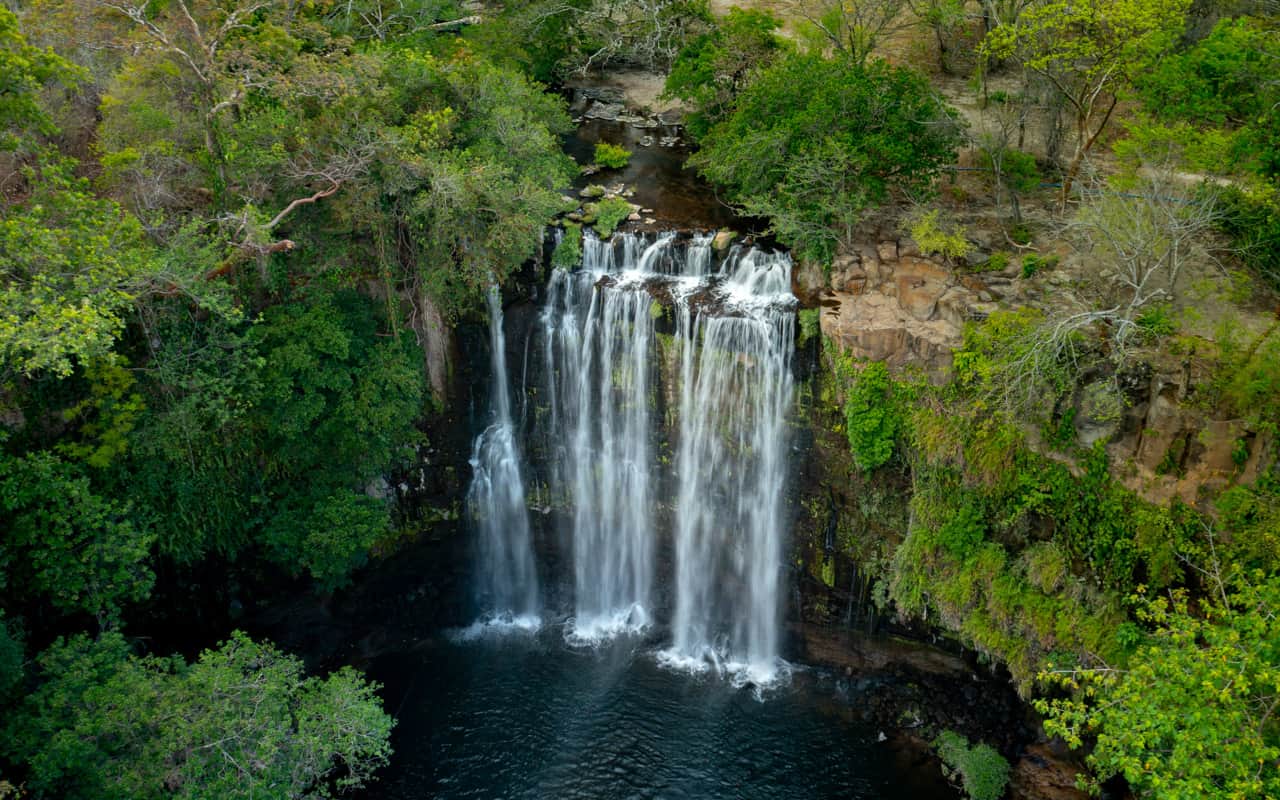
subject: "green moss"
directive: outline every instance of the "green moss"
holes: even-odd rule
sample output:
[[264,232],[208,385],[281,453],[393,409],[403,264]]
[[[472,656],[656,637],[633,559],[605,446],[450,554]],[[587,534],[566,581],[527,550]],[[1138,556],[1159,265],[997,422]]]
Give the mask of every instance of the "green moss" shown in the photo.
[[821,579],[824,585],[830,587],[834,587],[835,583],[835,559],[828,557],[823,560],[821,567]]
[[800,346],[804,346],[809,341],[820,334],[820,309],[803,309],[798,312],[799,334],[799,342]]

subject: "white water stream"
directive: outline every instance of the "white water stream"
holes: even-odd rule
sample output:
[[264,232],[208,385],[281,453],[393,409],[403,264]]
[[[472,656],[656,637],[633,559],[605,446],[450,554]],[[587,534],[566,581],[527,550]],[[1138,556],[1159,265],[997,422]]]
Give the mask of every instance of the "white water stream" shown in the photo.
[[[575,610],[567,632],[571,641],[589,642],[646,628],[653,618],[655,550],[663,505],[674,506],[675,593],[671,647],[661,655],[664,663],[695,670],[714,668],[759,685],[772,681],[778,674],[780,580],[784,526],[782,502],[787,476],[786,422],[794,396],[791,369],[796,301],[790,292],[790,259],[785,255],[738,247],[715,269],[710,237],[619,235],[608,241],[585,238],[581,270],[553,272],[541,318],[553,491],[567,497],[572,507]],[[670,379],[678,382],[675,427],[665,431],[675,457],[659,457],[656,447],[664,435],[656,409],[662,388],[656,325],[663,308],[656,298],[676,306],[678,362]]]
[[479,535],[479,600],[483,613],[481,619],[464,634],[470,636],[485,628],[535,630],[539,625],[539,593],[519,450],[513,425],[506,362],[502,306],[498,290],[493,286],[488,295],[492,385],[491,400],[491,422],[476,439],[470,461],[473,477],[468,493],[468,509]]

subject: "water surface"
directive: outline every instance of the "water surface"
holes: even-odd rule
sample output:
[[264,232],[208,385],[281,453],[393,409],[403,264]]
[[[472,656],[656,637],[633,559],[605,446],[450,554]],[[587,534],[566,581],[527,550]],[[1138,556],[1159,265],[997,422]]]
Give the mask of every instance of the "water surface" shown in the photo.
[[736,689],[713,676],[694,676],[658,667],[650,649],[625,639],[598,650],[566,646],[559,627],[551,626],[536,635],[516,635],[459,643],[440,638],[414,652],[383,656],[373,663],[371,674],[385,682],[388,705],[397,715],[392,766],[367,796],[381,798],[741,798],[816,800],[822,798],[949,799],[958,797],[941,779],[936,764],[853,720],[857,696],[842,695],[838,683],[810,671],[793,674],[790,684],[759,701],[750,689]]

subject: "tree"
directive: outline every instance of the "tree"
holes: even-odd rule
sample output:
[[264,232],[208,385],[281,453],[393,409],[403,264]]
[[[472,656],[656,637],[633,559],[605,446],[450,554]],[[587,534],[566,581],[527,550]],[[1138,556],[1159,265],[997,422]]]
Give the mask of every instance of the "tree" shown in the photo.
[[689,160],[707,177],[730,188],[730,198],[747,213],[770,218],[774,233],[803,256],[828,261],[840,247],[851,248],[858,240],[856,227],[867,209],[889,200],[894,193],[928,194],[939,170],[953,161],[961,135],[956,113],[935,96],[919,74],[878,61],[865,67],[848,58],[826,59],[820,56],[792,54],[760,73],[741,95],[730,117],[710,130],[700,151]]
[[69,375],[77,362],[102,357],[108,352],[124,327],[124,318],[150,274],[150,254],[137,221],[112,202],[94,197],[83,182],[70,177],[67,164],[47,164],[26,173],[35,190],[30,199],[8,210],[0,226],[0,359],[6,368],[27,374],[46,370],[61,376]]
[[815,41],[830,48],[837,54],[848,58],[858,65],[865,65],[879,42],[886,36],[905,27],[909,23],[902,19],[902,13],[907,6],[907,0],[786,0],[781,6],[789,15],[803,20]]
[[1084,192],[1084,204],[1067,229],[1080,237],[1080,248],[1099,260],[1113,277],[1104,294],[1103,303],[1112,307],[1093,313],[1093,321],[1106,321],[1115,327],[1111,337],[1117,358],[1123,357],[1129,343],[1137,337],[1139,316],[1156,303],[1177,301],[1181,274],[1189,263],[1208,260],[1201,241],[1213,229],[1219,214],[1216,192],[1211,184],[1189,191],[1171,155],[1159,160],[1148,159],[1130,173],[1122,173],[1110,182],[1095,180]]
[[[290,39],[288,18],[277,0],[248,0],[227,4],[198,0],[179,0],[160,9],[121,0],[100,0],[103,7],[114,11],[133,24],[134,34],[131,43],[140,55],[127,63],[110,95],[104,98],[104,126],[109,150],[116,150],[114,161],[142,155],[134,148],[143,143],[154,147],[150,155],[153,165],[166,156],[162,141],[176,142],[179,148],[166,154],[192,160],[185,168],[198,170],[206,179],[216,205],[224,203],[228,183],[226,167],[226,140],[229,123],[250,92],[264,87],[279,66],[272,62],[285,57],[301,43]],[[121,112],[140,124],[117,127],[113,118]],[[263,24],[265,16],[275,24]]]
[[56,132],[56,126],[41,101],[40,94],[47,84],[59,84],[65,87],[73,86],[83,75],[82,70],[49,50],[31,46],[19,28],[17,17],[6,8],[0,8],[0,153],[32,146],[32,134],[50,135]]
[[582,75],[614,63],[630,64],[652,70],[666,70],[686,43],[710,28],[711,17],[706,0],[532,0],[513,4],[512,19],[503,23],[507,30],[525,30],[531,50],[541,52],[538,61],[552,61],[555,65],[551,71],[562,75],[575,72]]
[[160,552],[185,564],[215,554],[231,559],[252,547],[291,574],[309,574],[323,592],[340,587],[366,559],[371,545],[391,527],[387,503],[362,494],[370,482],[407,460],[418,437],[413,426],[426,400],[422,362],[408,335],[388,336],[372,302],[352,292],[315,293],[266,310],[257,324],[245,331],[210,324],[196,325],[175,308],[157,323],[156,336],[167,344],[153,357],[156,383],[128,465],[128,487],[138,506],[154,510]]
[[1108,126],[1123,90],[1133,84],[1135,77],[1150,66],[1158,56],[1171,48],[1180,34],[1190,0],[1059,0],[1022,11],[1017,25],[1001,24],[989,33],[982,48],[989,57],[1018,59],[1026,68],[1045,77],[1073,111],[1075,133],[1074,152],[1066,168],[1061,196],[1065,204],[1085,158]]
[[363,198],[378,207],[361,210],[366,219],[377,219],[390,205],[392,227],[410,235],[407,257],[399,264],[414,297],[421,291],[432,297],[451,319],[477,302],[490,282],[503,280],[539,250],[546,223],[561,206],[559,188],[567,184],[574,172],[572,161],[560,151],[558,137],[572,126],[562,103],[519,74],[475,58],[460,58],[448,63],[401,51],[387,65],[386,81],[397,88],[392,122],[403,126],[397,146],[378,167],[379,194]]
[[964,24],[966,17],[965,4],[964,0],[908,0],[908,4],[914,14],[933,31],[938,49],[939,67],[943,74],[949,74],[951,70],[948,55],[950,48],[950,39]]
[[304,676],[301,662],[237,631],[217,648],[204,651],[196,662],[187,666],[180,657],[133,657],[123,637],[109,632],[95,641],[82,635],[58,641],[40,656],[41,684],[8,722],[7,751],[30,764],[29,788],[35,797],[93,798],[113,796],[144,800],[166,798],[323,798],[333,796],[330,787],[361,788],[389,758],[392,720],[379,706],[377,688],[348,667],[323,679]]
[[775,32],[781,24],[778,19],[764,12],[733,7],[725,17],[717,22],[712,32],[699,36],[683,49],[673,64],[664,86],[664,95],[683,99],[695,109],[686,120],[686,128],[695,139],[700,139],[709,129],[728,115],[737,96],[755,75],[787,50],[785,43]]
[[1161,59],[1151,70],[1137,77],[1136,89],[1147,110],[1156,120],[1182,132],[1190,147],[1199,139],[1214,143],[1216,152],[1203,159],[1205,171],[1222,172],[1230,170],[1256,173],[1266,178],[1275,178],[1280,172],[1280,83],[1275,76],[1280,63],[1280,32],[1261,20],[1244,18],[1220,20],[1207,37],[1182,51]]
[[8,578],[0,584],[17,597],[14,605],[43,598],[64,612],[86,613],[95,617],[101,629],[117,624],[124,604],[147,597],[154,577],[147,563],[154,534],[134,520],[128,504],[97,494],[81,470],[49,453],[39,452],[16,458],[0,455],[0,517],[5,533],[0,543],[0,564]]
[[1040,0],[980,0],[980,3],[985,31],[989,32],[997,26],[1014,26],[1018,21],[1022,13],[1036,4]]
[[1030,107],[1024,95],[1016,98],[993,98],[984,105],[979,129],[975,137],[984,166],[991,170],[995,201],[998,206],[1007,195],[1014,224],[1022,222],[1019,196],[1035,190],[1040,184],[1040,174],[1034,157],[1020,149]]
[[1139,797],[1185,800],[1278,796],[1280,787],[1280,675],[1280,580],[1258,574],[1211,582],[1213,596],[1195,608],[1184,591],[1174,591],[1167,597],[1134,596],[1138,620],[1153,629],[1123,667],[1104,665],[1085,669],[1045,670],[1041,679],[1072,691],[1072,697],[1036,701],[1049,735],[1061,735],[1072,747],[1080,747],[1087,737],[1096,736],[1096,746],[1087,758],[1098,782],[1122,775]]

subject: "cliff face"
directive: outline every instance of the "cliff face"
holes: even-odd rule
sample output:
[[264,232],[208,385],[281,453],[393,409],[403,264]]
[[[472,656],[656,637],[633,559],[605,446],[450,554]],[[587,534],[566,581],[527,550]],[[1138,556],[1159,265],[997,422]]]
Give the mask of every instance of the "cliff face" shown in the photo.
[[[893,369],[913,368],[923,370],[933,381],[944,382],[950,366],[952,351],[960,345],[965,320],[984,317],[997,307],[993,301],[1016,293],[1013,267],[997,273],[962,276],[939,259],[924,256],[911,240],[886,239],[861,246],[857,252],[841,254],[833,263],[828,287],[816,293],[803,284],[799,291],[821,307],[820,324],[825,337],[856,358],[885,362]],[[812,267],[806,267],[800,282],[813,283]]]
[[[1070,291],[1074,276],[1065,269],[1025,278],[1017,261],[993,271],[987,255],[972,256],[958,266],[922,253],[911,239],[882,235],[835,259],[828,276],[811,264],[797,268],[794,291],[806,305],[819,309],[820,330],[827,341],[856,360],[885,362],[895,374],[918,373],[937,386],[949,381],[953,352],[961,346],[965,323],[982,320],[998,309],[1053,302],[1054,297]],[[1252,483],[1273,449],[1273,437],[1198,401],[1195,390],[1210,379],[1191,357],[1177,358],[1155,351],[1118,374],[1085,373],[1072,394],[1068,409],[1078,443],[1086,448],[1104,440],[1118,481],[1147,501],[1164,504],[1175,498],[1194,506],[1235,483]],[[1098,402],[1097,386],[1105,380],[1118,382],[1125,393],[1120,411]],[[1027,431],[1034,445],[1039,432]]]

